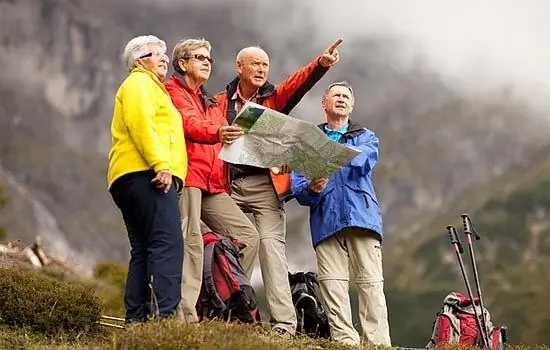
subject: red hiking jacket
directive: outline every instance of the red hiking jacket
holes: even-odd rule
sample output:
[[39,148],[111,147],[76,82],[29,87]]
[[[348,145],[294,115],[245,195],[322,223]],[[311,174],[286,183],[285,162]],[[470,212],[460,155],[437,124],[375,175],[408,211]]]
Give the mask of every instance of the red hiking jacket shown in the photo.
[[195,187],[212,194],[224,192],[229,192],[228,182],[229,178],[228,168],[224,161],[217,158],[222,145],[219,141],[218,130],[221,126],[228,124],[220,106],[214,97],[210,96],[202,85],[197,93],[190,90],[181,76],[176,73],[165,82],[165,86],[171,98],[173,103],[180,113],[182,118],[188,156],[188,171],[185,183],[185,187]]
[[[324,75],[330,69],[321,66],[318,62],[320,57],[316,57],[305,66],[288,77],[278,85],[274,85],[268,81],[259,89],[258,96],[258,103],[271,109],[287,114],[299,103],[304,96]],[[232,123],[237,114],[235,107],[235,102],[232,98],[236,91],[240,79],[237,77],[227,85],[225,91],[217,94],[216,98],[229,123]],[[290,174],[278,174],[270,173],[274,188],[280,200],[284,201],[288,201],[293,198],[290,190]]]

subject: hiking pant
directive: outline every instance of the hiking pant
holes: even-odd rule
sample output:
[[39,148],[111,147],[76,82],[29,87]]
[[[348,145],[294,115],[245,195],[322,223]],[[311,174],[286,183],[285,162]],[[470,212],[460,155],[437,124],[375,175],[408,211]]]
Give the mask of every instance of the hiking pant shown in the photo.
[[[292,301],[288,273],[288,264],[286,254],[286,219],[283,204],[277,197],[269,175],[252,175],[234,180],[232,184],[232,198],[245,213],[251,213],[259,233],[259,258],[267,305],[273,326],[281,328],[287,331],[291,334],[295,334],[297,320],[294,306]],[[245,253],[244,260],[250,261],[255,258],[251,255],[255,252],[251,250]]]
[[325,303],[333,340],[352,345],[360,345],[360,338],[352,323],[352,316],[349,295],[349,267],[351,266],[352,273],[357,287],[359,314],[359,318],[365,340],[378,345],[391,346],[386,301],[383,289],[383,277],[381,244],[372,231],[360,229],[344,229],[335,235],[324,240],[314,248],[316,252],[320,290]]
[[257,254],[258,238],[258,232],[248,218],[239,208],[227,193],[209,194],[198,188],[185,187],[179,201],[182,219],[182,230],[185,244],[184,245],[185,258],[182,265],[183,277],[181,288],[182,301],[178,310],[178,318],[187,323],[192,323],[200,321],[196,311],[196,306],[201,290],[203,272],[204,246],[201,234],[210,229],[219,234],[232,237],[238,237],[239,241],[247,246],[241,252],[247,257],[240,262],[248,276],[252,274],[255,258]]
[[[180,301],[181,267],[183,259],[183,245],[181,231],[181,226],[176,189],[174,183],[167,194],[157,188],[150,182],[155,176],[154,172],[136,172],[124,176],[116,180],[109,190],[113,200],[121,212],[126,227],[131,248],[129,264],[124,296],[126,314],[125,319],[126,323],[144,322],[151,311],[151,307],[159,308],[153,311],[161,317],[173,316]],[[149,286],[150,282],[152,286],[152,291]]]

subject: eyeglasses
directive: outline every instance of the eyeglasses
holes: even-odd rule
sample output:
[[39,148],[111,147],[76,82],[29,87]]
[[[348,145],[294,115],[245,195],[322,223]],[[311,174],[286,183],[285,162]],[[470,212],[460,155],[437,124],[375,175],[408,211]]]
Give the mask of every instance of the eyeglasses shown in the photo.
[[155,56],[156,57],[158,57],[166,61],[167,62],[169,62],[169,57],[165,54],[157,52],[150,52],[148,53],[143,55],[137,58],[140,59],[147,58]]
[[207,56],[200,54],[194,54],[196,55],[186,56],[181,58],[186,59],[194,58],[199,61],[203,62],[206,60],[207,60],[212,64],[214,63],[214,59],[208,56]]

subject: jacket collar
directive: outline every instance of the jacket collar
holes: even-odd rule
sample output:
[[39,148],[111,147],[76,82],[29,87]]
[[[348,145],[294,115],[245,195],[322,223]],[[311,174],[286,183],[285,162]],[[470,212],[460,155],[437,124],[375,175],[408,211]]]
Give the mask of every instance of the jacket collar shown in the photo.
[[[207,108],[211,106],[218,106],[219,104],[213,95],[212,95],[208,92],[203,84],[199,88],[200,93],[199,95],[205,104],[206,109]],[[178,72],[175,72],[172,76],[173,79],[183,88],[193,93],[189,88],[182,74]]]
[[130,72],[130,74],[137,73],[144,73],[148,75],[167,95],[168,93],[163,83],[158,77],[157,75],[150,71],[144,68],[140,67],[134,67]]
[[[356,122],[352,120],[349,121],[349,126],[348,131],[343,135],[350,136],[355,136],[361,134],[365,131],[365,127],[359,123]],[[329,125],[327,124],[329,123],[325,122],[317,125],[324,133],[325,126]]]
[[[268,81],[266,81],[259,89],[257,95],[255,96],[259,99],[262,99],[271,96],[275,91],[275,85]],[[236,92],[240,79],[241,78],[237,77],[236,78],[226,85],[227,98],[230,100]]]

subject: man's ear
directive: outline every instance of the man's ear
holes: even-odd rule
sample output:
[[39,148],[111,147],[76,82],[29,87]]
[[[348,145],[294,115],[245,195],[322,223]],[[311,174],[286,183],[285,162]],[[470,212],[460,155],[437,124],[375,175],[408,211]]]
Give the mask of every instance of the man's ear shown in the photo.
[[243,67],[241,62],[240,61],[236,61],[236,70],[239,75],[241,75],[243,70]]
[[326,102],[325,98],[322,98],[321,101],[321,105],[323,110],[326,110]]

